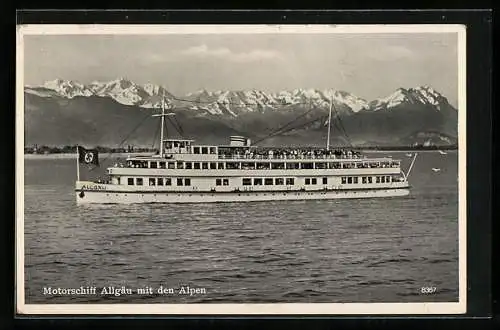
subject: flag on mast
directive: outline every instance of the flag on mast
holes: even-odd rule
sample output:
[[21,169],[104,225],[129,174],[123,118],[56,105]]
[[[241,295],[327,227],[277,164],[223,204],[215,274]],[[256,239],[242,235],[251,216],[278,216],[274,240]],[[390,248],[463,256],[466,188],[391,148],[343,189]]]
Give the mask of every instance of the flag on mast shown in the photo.
[[99,165],[98,153],[98,149],[86,149],[80,146],[78,146],[78,155],[79,163],[88,164],[93,164],[97,166]]

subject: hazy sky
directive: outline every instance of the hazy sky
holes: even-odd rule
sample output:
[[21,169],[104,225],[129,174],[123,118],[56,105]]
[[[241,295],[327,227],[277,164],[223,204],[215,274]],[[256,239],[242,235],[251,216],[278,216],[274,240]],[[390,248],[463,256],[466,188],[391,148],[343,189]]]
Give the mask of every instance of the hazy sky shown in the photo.
[[239,89],[260,89],[268,91],[277,91],[285,89],[309,88],[345,90],[369,101],[378,98],[387,96],[399,87],[407,88],[428,85],[445,95],[453,105],[457,105],[458,83],[457,34],[447,33],[427,33],[423,34],[279,34],[209,35],[205,34],[177,35],[33,35],[25,36],[25,85],[40,85],[45,81],[59,78],[88,83],[94,81],[106,81],[124,77],[140,84],[151,83],[163,85],[174,94],[181,95],[204,88],[208,90]]

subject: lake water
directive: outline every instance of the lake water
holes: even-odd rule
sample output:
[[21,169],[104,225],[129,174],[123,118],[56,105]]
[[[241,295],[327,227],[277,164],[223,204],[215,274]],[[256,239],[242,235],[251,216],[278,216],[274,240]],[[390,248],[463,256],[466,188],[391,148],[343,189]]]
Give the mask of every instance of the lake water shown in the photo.
[[[196,204],[77,206],[73,192],[75,177],[75,159],[25,159],[25,287],[26,303],[81,303],[85,302],[114,303],[203,303],[350,302],[391,302],[458,301],[458,208],[457,153],[421,152],[409,177],[413,188],[409,197],[385,199]],[[77,288],[82,287],[96,287],[96,293],[81,295],[44,295],[44,288]],[[117,296],[101,290],[108,286],[131,289],[134,293]],[[410,159],[403,153],[384,153],[403,160],[403,168],[408,169]],[[422,287],[436,287],[436,293],[428,295],[420,293]],[[98,171],[89,172],[82,165],[81,178],[97,175]],[[173,290],[174,294],[157,294],[159,286]],[[137,294],[136,288],[152,287],[152,293]],[[178,291],[187,287],[199,289],[191,295]],[[440,168],[441,172],[433,172],[431,168]]]

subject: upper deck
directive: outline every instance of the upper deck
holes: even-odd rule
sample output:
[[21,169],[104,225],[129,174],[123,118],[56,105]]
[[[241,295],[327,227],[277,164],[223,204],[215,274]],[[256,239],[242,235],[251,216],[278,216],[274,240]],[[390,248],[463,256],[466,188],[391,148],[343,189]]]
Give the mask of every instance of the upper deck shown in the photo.
[[265,168],[301,168],[305,169],[328,168],[391,168],[400,167],[400,161],[389,157],[383,157],[369,158],[357,151],[351,150],[328,150],[324,148],[304,148],[266,147],[250,146],[249,142],[235,145],[192,145],[193,140],[181,139],[169,139],[164,142],[165,147],[163,155],[137,156],[127,158],[126,167],[152,168],[151,162],[157,168],[177,168],[177,162],[185,163],[194,168],[200,166],[201,170],[205,164],[209,168],[211,164],[218,168],[222,167],[214,164],[220,163],[224,169],[234,168],[238,169]]

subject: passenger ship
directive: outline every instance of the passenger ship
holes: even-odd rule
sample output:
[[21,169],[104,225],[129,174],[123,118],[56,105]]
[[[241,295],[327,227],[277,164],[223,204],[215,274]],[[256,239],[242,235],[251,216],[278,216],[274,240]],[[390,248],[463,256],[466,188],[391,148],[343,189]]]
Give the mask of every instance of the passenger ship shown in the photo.
[[322,199],[369,198],[405,196],[409,194],[408,176],[415,161],[415,156],[406,174],[401,168],[400,160],[385,157],[369,158],[353,151],[339,150],[330,150],[329,144],[330,136],[331,106],[329,118],[327,147],[323,149],[301,148],[276,148],[263,150],[251,144],[251,140],[240,136],[231,136],[228,145],[199,145],[188,139],[164,138],[165,117],[174,113],[165,113],[164,101],[161,113],[153,115],[161,118],[160,146],[158,153],[148,156],[129,156],[123,164],[117,164],[106,169],[108,178],[104,183],[79,180],[79,164],[77,159],[77,178],[75,190],[77,204],[94,203],[192,203]]

